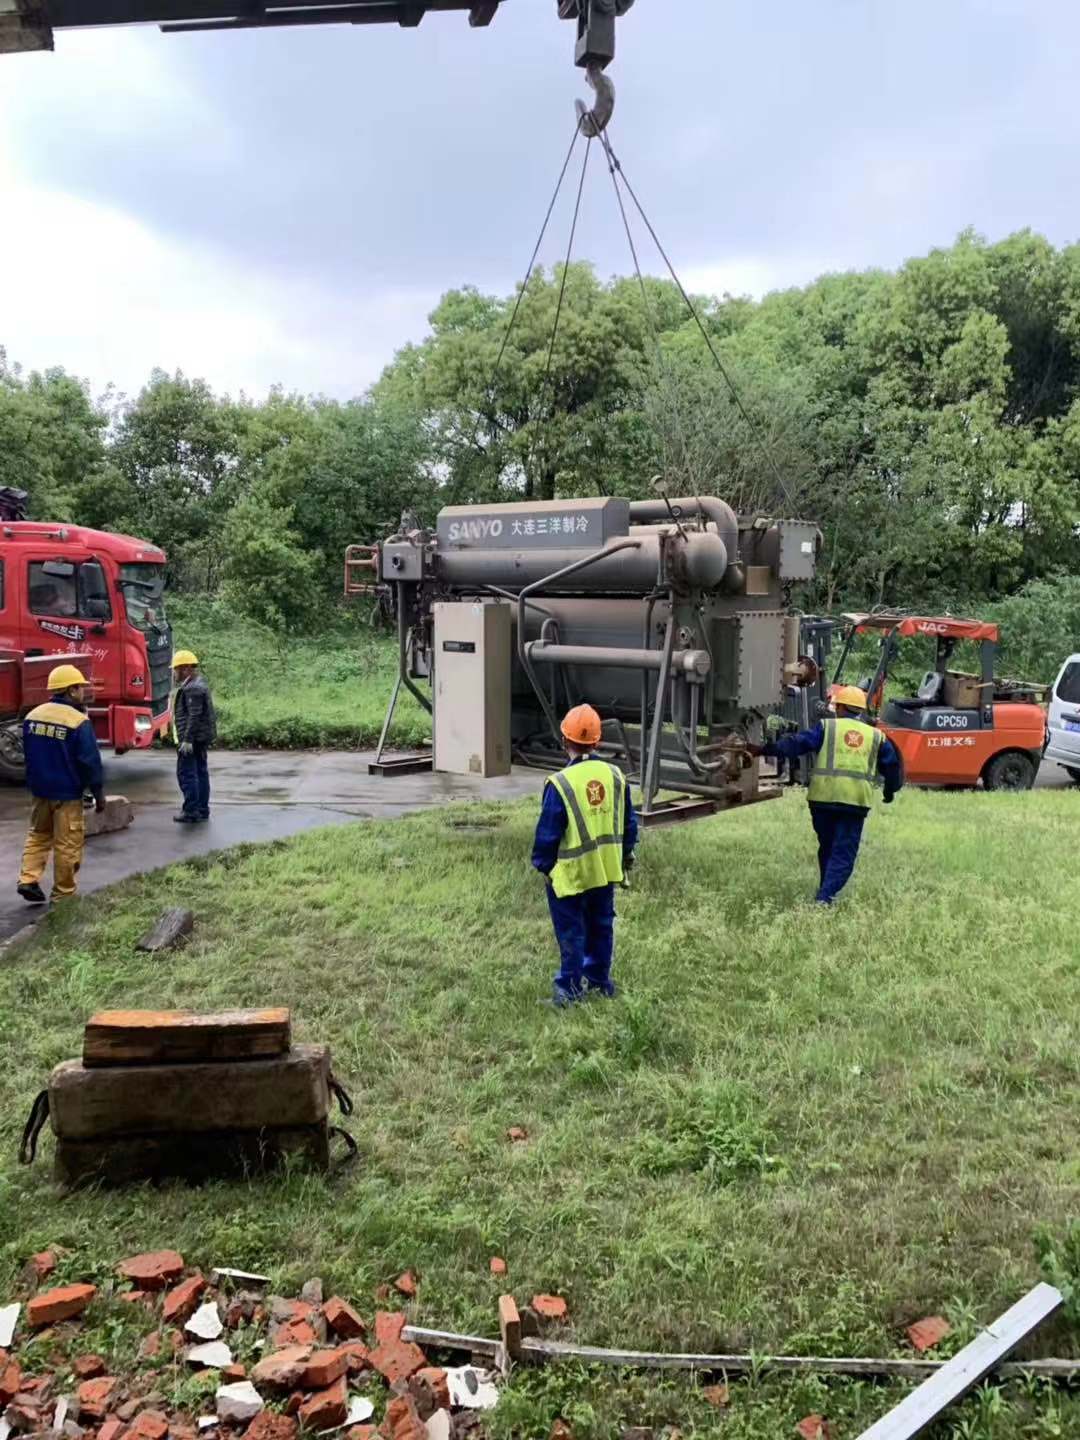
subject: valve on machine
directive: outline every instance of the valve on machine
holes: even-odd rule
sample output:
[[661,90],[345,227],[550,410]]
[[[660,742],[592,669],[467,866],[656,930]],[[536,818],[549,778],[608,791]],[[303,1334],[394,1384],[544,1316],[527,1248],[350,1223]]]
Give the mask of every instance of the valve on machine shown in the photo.
[[559,17],[577,21],[578,33],[574,63],[586,70],[586,78],[596,94],[596,100],[592,108],[580,100],[575,103],[581,129],[588,138],[597,137],[605,131],[612,117],[615,103],[615,87],[605,71],[615,55],[616,20],[630,9],[635,0],[557,0]]

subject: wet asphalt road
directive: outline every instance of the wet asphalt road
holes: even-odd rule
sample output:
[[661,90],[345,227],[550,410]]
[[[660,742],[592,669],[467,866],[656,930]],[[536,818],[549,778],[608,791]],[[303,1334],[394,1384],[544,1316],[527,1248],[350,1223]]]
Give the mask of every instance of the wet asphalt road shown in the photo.
[[[136,806],[136,819],[127,830],[88,839],[80,881],[82,891],[92,891],[137,873],[245,842],[275,840],[312,828],[362,819],[390,818],[466,798],[511,799],[539,792],[544,776],[522,768],[503,779],[485,780],[429,774],[387,777],[367,775],[370,753],[318,752],[219,751],[211,755],[213,817],[207,825],[183,826],[172,823],[178,804],[173,753],[156,752],[106,757],[106,791],[127,796]],[[42,907],[28,907],[14,891],[28,817],[28,798],[24,790],[0,785],[0,943],[43,913]],[[1036,783],[1039,788],[1065,788],[1071,783],[1063,768],[1045,763]]]
[[[216,752],[211,755],[212,818],[206,825],[176,825],[171,818],[180,806],[171,751],[105,756],[106,792],[125,795],[136,805],[135,821],[128,829],[87,839],[80,889],[88,892],[137,873],[245,842],[275,840],[312,828],[363,819],[391,818],[463,798],[510,799],[539,792],[544,776],[524,768],[503,779],[486,780],[430,774],[387,777],[367,775],[368,753],[336,752]],[[28,820],[28,796],[23,789],[0,785],[0,942],[43,913],[42,907],[29,907],[14,891]]]

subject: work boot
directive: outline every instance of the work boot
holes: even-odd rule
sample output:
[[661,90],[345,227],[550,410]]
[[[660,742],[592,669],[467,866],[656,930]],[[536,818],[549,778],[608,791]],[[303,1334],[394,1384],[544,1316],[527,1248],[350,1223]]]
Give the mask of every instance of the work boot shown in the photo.
[[47,898],[37,881],[27,884],[19,883],[17,887],[18,894],[27,902],[33,904],[47,904]]
[[173,816],[174,823],[187,824],[192,824],[197,823],[197,817],[189,815],[181,811]]
[[573,993],[557,983],[554,982],[550,1004],[559,1009],[567,1008],[579,1002],[583,997]]
[[590,997],[598,997],[606,999],[615,999],[618,993],[616,985],[610,980],[602,984],[586,980],[586,994]]

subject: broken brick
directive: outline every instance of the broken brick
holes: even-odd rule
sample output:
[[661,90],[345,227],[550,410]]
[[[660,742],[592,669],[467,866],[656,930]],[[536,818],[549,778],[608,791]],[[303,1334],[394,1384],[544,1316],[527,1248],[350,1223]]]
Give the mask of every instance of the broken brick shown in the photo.
[[426,1366],[426,1356],[418,1346],[398,1340],[382,1344],[371,1353],[370,1360],[372,1366],[392,1385],[397,1381],[405,1379]]
[[384,1283],[376,1287],[374,1294],[377,1303],[384,1303],[390,1299],[390,1287]]
[[417,1293],[418,1283],[415,1274],[410,1270],[405,1270],[394,1282],[394,1288],[402,1295],[408,1298],[414,1298]]
[[21,1368],[17,1362],[8,1358],[5,1352],[0,1352],[4,1357],[6,1363],[0,1364],[0,1409],[12,1402],[21,1389],[22,1385],[22,1375]]
[[162,1311],[163,1321],[181,1324],[191,1318],[206,1287],[206,1282],[199,1272],[169,1291],[165,1298]]
[[118,1418],[110,1416],[101,1427],[98,1433],[97,1440],[120,1440],[125,1433],[125,1424]]
[[255,1418],[245,1432],[246,1440],[296,1440],[298,1429],[297,1421],[290,1416],[278,1414],[264,1409]]
[[148,1291],[140,1289],[134,1289],[129,1291],[120,1292],[114,1298],[121,1302],[129,1304],[153,1304],[153,1295]]
[[519,1143],[528,1140],[528,1132],[524,1127],[518,1126],[511,1126],[506,1133],[506,1137],[509,1141]]
[[411,1397],[402,1396],[391,1401],[386,1410],[386,1421],[392,1440],[426,1440],[427,1433],[423,1422],[420,1418],[415,1403]]
[[312,1354],[310,1346],[291,1346],[274,1352],[260,1360],[253,1368],[251,1379],[256,1386],[266,1385],[272,1388],[292,1390],[302,1383],[308,1361]]
[[170,1440],[199,1440],[198,1432],[195,1427],[174,1422],[170,1422],[169,1429],[169,1434]]
[[370,1366],[370,1354],[366,1346],[360,1342],[352,1341],[339,1347],[346,1357],[348,1372],[350,1376],[358,1375]]
[[305,1429],[324,1430],[335,1428],[343,1424],[347,1418],[348,1402],[346,1381],[343,1375],[329,1387],[318,1391],[310,1396],[301,1406],[299,1412],[300,1423]]
[[730,1390],[726,1384],[715,1384],[703,1388],[702,1395],[707,1403],[717,1408],[723,1408],[728,1406],[730,1402]]
[[27,1305],[27,1322],[30,1328],[37,1329],[77,1316],[87,1308],[97,1293],[95,1286],[86,1284],[74,1284],[44,1292],[30,1299]]
[[544,1294],[538,1294],[532,1298],[532,1308],[534,1312],[544,1319],[559,1322],[566,1320],[568,1312],[567,1302],[560,1297]]
[[48,1249],[32,1256],[27,1266],[33,1273],[37,1281],[41,1281],[45,1279],[55,1271],[57,1263],[56,1254]]
[[154,1410],[146,1410],[140,1413],[128,1431],[128,1440],[166,1440],[169,1430],[169,1424],[167,1418],[159,1412]]
[[951,1326],[942,1316],[931,1316],[920,1320],[906,1328],[906,1333],[915,1350],[922,1353],[934,1347],[953,1331]]
[[329,1328],[334,1334],[344,1339],[353,1339],[363,1336],[366,1332],[366,1324],[355,1309],[340,1297],[332,1297],[323,1305],[323,1313]]
[[77,1394],[77,1408],[80,1416],[93,1420],[103,1420],[112,1405],[118,1384],[117,1378],[106,1376],[85,1381],[79,1386]]
[[235,1383],[243,1380],[247,1378],[246,1366],[238,1363],[234,1363],[223,1367],[220,1372],[220,1378],[223,1383]]
[[502,1257],[495,1256],[490,1259],[489,1267],[491,1275],[501,1276],[506,1275],[508,1270],[507,1263]]
[[348,1358],[343,1350],[322,1350],[312,1353],[305,1368],[301,1382],[303,1388],[311,1390],[325,1390],[347,1372]]
[[352,1427],[346,1434],[345,1440],[374,1440],[378,1433],[375,1426],[365,1424]]
[[410,1379],[410,1385],[415,1381],[423,1381],[431,1388],[439,1408],[450,1409],[451,1403],[447,1373],[442,1367],[426,1367],[419,1371]]
[[296,1390],[289,1398],[284,1407],[284,1412],[286,1416],[293,1417],[297,1415],[304,1401],[304,1396],[302,1392]]
[[85,1354],[75,1359],[72,1367],[73,1373],[80,1381],[93,1379],[106,1374],[106,1363],[102,1357],[91,1354]]
[[176,1252],[169,1249],[133,1256],[120,1263],[117,1270],[123,1277],[132,1281],[139,1289],[153,1291],[165,1290],[181,1278],[184,1268],[183,1258]]
[[806,1440],[831,1440],[832,1430],[830,1423],[818,1414],[812,1414],[807,1416],[797,1424],[796,1431]]
[[3,1417],[12,1431],[20,1433],[34,1432],[41,1429],[44,1418],[41,1407],[30,1395],[18,1395],[6,1408]]
[[400,1339],[407,1318],[403,1312],[391,1312],[381,1311],[376,1313],[375,1322],[375,1338],[380,1345],[395,1342]]
[[297,1319],[279,1324],[273,1332],[273,1341],[277,1346],[284,1348],[302,1346],[314,1346],[317,1342],[316,1332],[310,1323],[306,1320]]
[[138,1354],[140,1359],[153,1360],[159,1355],[161,1344],[161,1334],[156,1331],[145,1337],[140,1346]]

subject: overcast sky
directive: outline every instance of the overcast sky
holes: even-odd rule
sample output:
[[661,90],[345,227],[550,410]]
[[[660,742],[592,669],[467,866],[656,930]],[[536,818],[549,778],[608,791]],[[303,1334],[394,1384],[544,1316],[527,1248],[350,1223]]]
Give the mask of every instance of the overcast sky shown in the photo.
[[[573,128],[572,100],[585,86],[572,65],[573,27],[555,19],[555,0],[507,0],[490,29],[470,29],[463,14],[429,14],[417,31],[388,26],[166,36],[152,28],[58,33],[55,54],[0,56],[0,345],[28,368],[55,364],[134,394],[155,365],[206,377],[216,388],[260,396],[270,384],[345,397],[362,392],[404,341],[421,338],[439,293],[463,282],[502,293],[521,276]],[[1076,0],[640,0],[620,24],[614,144],[674,259],[697,289],[758,295],[836,269],[897,264],[972,225],[994,239],[1028,225],[1060,245],[1080,239],[1080,107],[1076,102],[1080,7]],[[607,276],[629,266],[608,178],[595,155],[578,252]],[[551,263],[565,246],[569,215],[561,214],[543,258]]]

